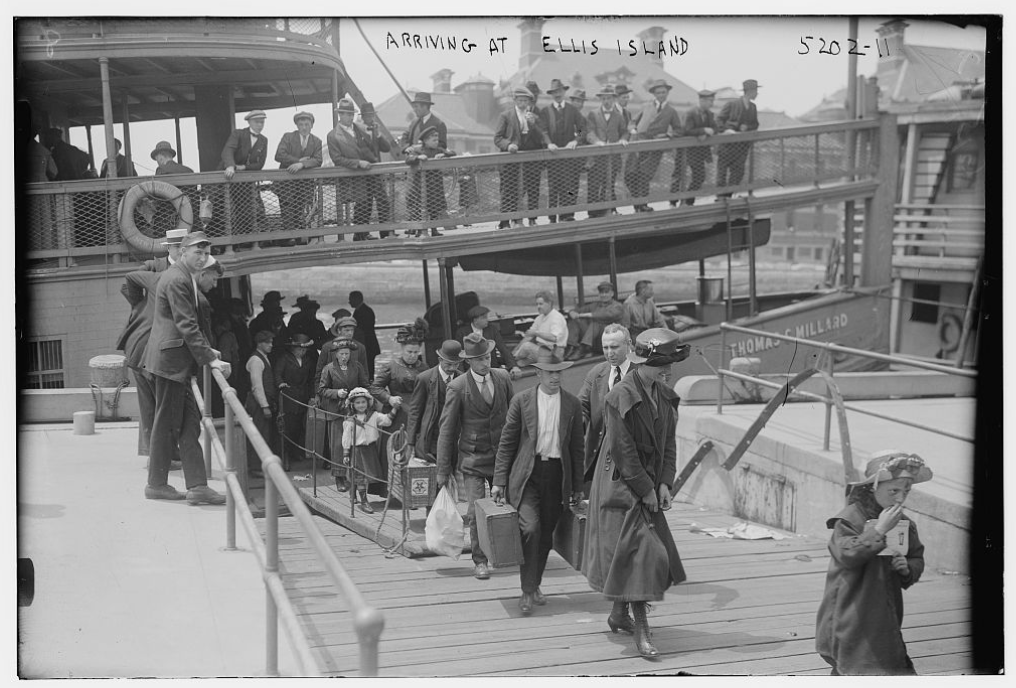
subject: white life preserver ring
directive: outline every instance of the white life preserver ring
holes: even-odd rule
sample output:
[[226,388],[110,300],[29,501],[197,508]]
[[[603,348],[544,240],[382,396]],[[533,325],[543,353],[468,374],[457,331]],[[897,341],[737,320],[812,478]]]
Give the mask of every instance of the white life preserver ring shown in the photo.
[[134,220],[134,210],[141,200],[149,197],[171,202],[179,215],[179,227],[193,227],[193,212],[190,200],[187,194],[168,182],[156,180],[147,180],[134,185],[121,199],[118,210],[119,223],[122,236],[130,246],[144,253],[160,254],[166,252],[162,245],[163,237],[151,237],[143,233],[137,226]]
[[947,354],[955,352],[959,346],[962,334],[963,324],[959,316],[952,312],[946,311],[941,317],[938,334],[942,352]]

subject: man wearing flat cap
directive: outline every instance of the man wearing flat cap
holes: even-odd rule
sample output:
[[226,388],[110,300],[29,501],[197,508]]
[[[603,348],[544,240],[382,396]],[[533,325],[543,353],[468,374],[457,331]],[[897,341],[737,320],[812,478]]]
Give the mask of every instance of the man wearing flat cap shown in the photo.
[[597,287],[598,299],[588,307],[580,307],[568,312],[568,350],[565,356],[566,360],[578,360],[599,352],[600,339],[605,327],[612,323],[624,323],[625,310],[623,304],[614,298],[614,287],[610,281],[602,281]]
[[[666,101],[673,86],[661,79],[650,83],[647,89],[654,98],[634,113],[629,124],[629,132],[632,140],[650,140],[676,138],[682,136],[682,125],[679,113]],[[641,151],[635,159],[635,172],[630,190],[634,197],[643,198],[649,195],[650,183],[656,172],[663,154],[663,150]],[[636,212],[644,212],[653,210],[646,202],[634,204]]]
[[[570,88],[558,79],[553,79],[548,91],[553,100],[550,104],[541,110],[542,123],[548,138],[547,148],[553,151],[563,148],[573,150],[585,140],[586,121],[580,110],[570,103],[565,103],[565,93]],[[577,204],[581,170],[584,164],[581,159],[549,160],[547,166],[548,190],[548,206],[552,208]],[[549,215],[550,222],[574,220],[574,212],[569,212],[559,215]]]
[[[406,426],[406,440],[408,445],[413,447],[415,456],[432,464],[436,463],[441,414],[446,400],[448,385],[462,373],[462,360],[459,356],[462,350],[461,342],[454,340],[445,340],[437,351],[438,364],[417,376],[408,406],[408,414]],[[451,463],[457,464],[454,447]]]
[[[321,140],[310,132],[315,120],[313,114],[304,111],[294,114],[294,120],[297,130],[284,134],[275,153],[275,161],[279,163],[279,169],[284,169],[294,175],[302,170],[318,168],[322,165],[323,156]],[[313,203],[315,186],[313,181],[295,179],[291,181],[275,182],[273,187],[279,200],[282,219],[284,229],[293,230],[305,228],[305,219],[307,208]],[[299,244],[306,244],[307,240],[303,238],[295,240]],[[292,241],[279,243],[290,245]]]
[[569,502],[576,503],[582,500],[584,446],[582,412],[579,400],[561,387],[561,372],[574,364],[555,357],[549,349],[543,349],[532,366],[537,369],[539,384],[514,396],[511,401],[495,459],[494,480],[491,495],[499,504],[506,500],[518,511],[524,560],[520,567],[522,594],[518,604],[523,614],[530,614],[534,605],[544,605],[547,601],[540,588],[556,525]]
[[[338,121],[334,129],[327,134],[329,156],[336,167],[358,172],[369,170],[372,165],[380,162],[379,156],[371,147],[371,136],[362,126],[354,122],[355,108],[352,100],[343,97],[336,109]],[[353,205],[353,223],[357,225],[365,225],[369,224],[372,199],[368,197],[368,177],[350,176],[339,179],[339,190],[340,202]],[[373,239],[369,232],[358,232],[353,236],[354,241]]]
[[[755,131],[759,128],[757,109],[753,101],[758,97],[759,83],[753,79],[743,81],[742,90],[742,97],[726,103],[716,118],[717,130],[722,134],[739,133]],[[721,144],[717,149],[716,187],[735,187],[741,184],[746,163],[752,147],[751,142]],[[718,193],[717,198],[724,197],[729,198],[733,192]]]
[[[616,93],[614,87],[607,84],[596,94],[600,101],[599,106],[587,115],[587,139],[592,146],[605,146],[616,143],[627,146],[629,133],[624,112],[618,110],[615,103]],[[621,167],[621,155],[601,155],[593,158],[588,175],[587,200],[590,204],[616,200],[615,181]],[[609,209],[594,209],[589,211],[589,218],[608,215]]]
[[439,486],[445,485],[450,475],[460,470],[463,477],[463,485],[459,487],[459,496],[469,501],[464,523],[470,530],[475,578],[482,580],[489,579],[488,561],[479,544],[475,513],[475,501],[485,496],[485,485],[492,485],[496,453],[513,391],[510,375],[505,371],[491,367],[490,363],[494,342],[472,332],[464,340],[459,356],[469,367],[469,371],[448,383],[447,396],[441,416],[437,458],[438,471],[437,480]]
[[[689,110],[685,115],[684,135],[696,137],[700,141],[705,141],[716,134],[717,128],[715,117],[712,109],[715,98],[715,91],[703,90],[698,93],[698,106]],[[712,161],[711,145],[693,147],[686,150],[687,164],[691,171],[691,179],[687,190],[694,191],[700,189],[705,179],[707,163]],[[670,190],[672,194],[680,192],[685,167],[680,162],[682,157],[679,150],[676,154]],[[696,197],[682,199],[681,203],[686,206],[694,206]],[[678,200],[671,200],[670,205],[675,208],[678,204]]]
[[[495,128],[494,143],[501,152],[512,153],[545,148],[549,141],[537,115],[533,111],[535,97],[531,91],[522,86],[513,90],[514,107],[500,114]],[[530,225],[536,225],[536,210],[539,206],[540,182],[543,165],[542,160],[522,163],[504,163],[500,169],[500,213],[514,213],[520,209],[523,196],[527,197]],[[509,226],[522,227],[522,219],[501,219],[497,228],[503,229]]]
[[[155,309],[149,339],[142,358],[145,371],[154,377],[155,407],[152,425],[148,479],[144,495],[149,499],[186,500],[191,504],[224,504],[226,498],[208,486],[202,450],[198,439],[200,432],[200,413],[190,387],[190,377],[206,364],[229,375],[230,367],[211,346],[201,327],[198,281],[199,274],[209,259],[210,242],[203,232],[192,232],[183,241],[179,260],[163,273],[156,288]],[[179,451],[187,492],[181,493],[168,483],[169,464]]]
[[498,326],[489,321],[489,308],[481,305],[477,305],[467,311],[466,316],[467,321],[456,330],[455,339],[460,342],[470,333],[476,333],[487,339],[495,341],[494,357],[492,357],[492,366],[504,368],[509,371],[513,378],[517,377],[521,372],[510,349],[505,343]]
[[[262,109],[249,112],[244,118],[249,126],[242,129],[234,129],[224,145],[221,156],[221,163],[226,180],[233,180],[236,172],[262,170],[267,158],[268,140],[262,133],[267,115]],[[232,225],[234,234],[253,232],[257,225],[263,225],[265,211],[261,197],[253,182],[243,181],[230,188],[232,211]],[[215,213],[215,217],[221,217],[221,213]]]

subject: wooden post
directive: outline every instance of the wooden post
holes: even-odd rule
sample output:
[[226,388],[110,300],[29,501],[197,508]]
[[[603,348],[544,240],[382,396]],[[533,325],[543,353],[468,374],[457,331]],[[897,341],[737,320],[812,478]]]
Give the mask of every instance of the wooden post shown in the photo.
[[618,293],[617,265],[616,252],[616,235],[611,235],[608,242],[610,281],[612,283],[616,297]]
[[562,277],[559,273],[555,275],[558,304],[561,307],[563,307],[564,300],[563,281]]
[[583,275],[584,269],[583,265],[582,244],[577,242],[574,246],[575,258],[575,263],[576,285],[578,297],[577,301],[580,307],[584,304],[584,288]]
[[893,216],[897,199],[898,154],[899,148],[896,115],[883,114],[881,118],[878,145],[879,162],[877,174],[881,181],[872,198],[866,203],[865,228],[862,249],[860,287],[878,287],[890,285],[891,280]]
[[965,310],[961,333],[958,345],[955,366],[958,368],[962,368],[964,364],[965,354],[969,337],[973,323],[974,312],[978,310],[977,306],[979,299],[980,284],[982,279],[983,260],[983,256],[978,258],[975,270],[970,292]]
[[180,164],[184,164],[180,123],[180,119],[177,115],[174,119],[174,123],[176,144],[177,159]]
[[429,277],[428,262],[425,258],[422,262],[423,282],[424,287],[425,309],[429,310],[432,304]]
[[853,287],[854,277],[854,245],[855,241],[854,228],[855,204],[853,200],[844,202],[844,243],[847,249],[844,255],[844,273],[843,277],[845,286],[849,289]]

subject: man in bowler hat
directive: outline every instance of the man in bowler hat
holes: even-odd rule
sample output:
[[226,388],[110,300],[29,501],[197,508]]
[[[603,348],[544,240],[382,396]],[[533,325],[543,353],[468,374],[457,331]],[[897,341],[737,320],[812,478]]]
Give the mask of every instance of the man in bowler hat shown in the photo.
[[409,402],[406,429],[406,440],[408,445],[413,447],[415,456],[431,463],[436,463],[437,449],[441,415],[447,397],[447,386],[462,372],[461,343],[455,340],[445,340],[437,352],[438,364],[417,376]]
[[[757,108],[753,101],[758,97],[759,83],[753,79],[743,81],[742,97],[726,103],[716,118],[717,129],[722,134],[739,133],[755,131],[759,128]],[[717,187],[735,187],[741,184],[747,160],[752,147],[751,142],[721,144],[718,148],[716,182]],[[733,192],[723,192],[716,196],[729,198]]]

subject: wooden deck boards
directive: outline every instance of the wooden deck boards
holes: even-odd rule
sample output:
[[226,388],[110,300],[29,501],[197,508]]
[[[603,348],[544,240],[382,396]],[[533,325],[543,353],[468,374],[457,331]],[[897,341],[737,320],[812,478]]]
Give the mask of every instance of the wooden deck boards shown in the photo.
[[[737,518],[678,501],[667,515],[690,580],[672,588],[649,616],[661,658],[648,662],[635,654],[630,636],[611,634],[604,621],[610,605],[589,588],[583,576],[552,552],[542,588],[550,601],[527,618],[518,611],[519,582],[517,566],[493,570],[490,581],[475,581],[468,552],[458,560],[424,555],[423,510],[411,511],[413,532],[401,557],[385,551],[402,538],[401,512],[389,513],[377,544],[321,517],[319,527],[367,600],[383,611],[387,623],[380,646],[381,675],[414,677],[493,675],[567,676],[653,674],[746,675],[828,675],[828,668],[814,650],[814,624],[829,558],[824,540],[796,536],[782,540],[729,540],[690,531],[692,526],[727,527]],[[358,651],[350,614],[301,536],[295,520],[280,520],[280,557],[285,583],[323,669],[334,675],[357,675]],[[904,635],[919,674],[953,675],[973,672],[969,620],[970,592],[966,578],[927,572],[920,583],[905,593]],[[348,497],[330,488],[318,488],[335,513],[349,515]],[[352,527],[372,537],[380,516],[357,513]]]

